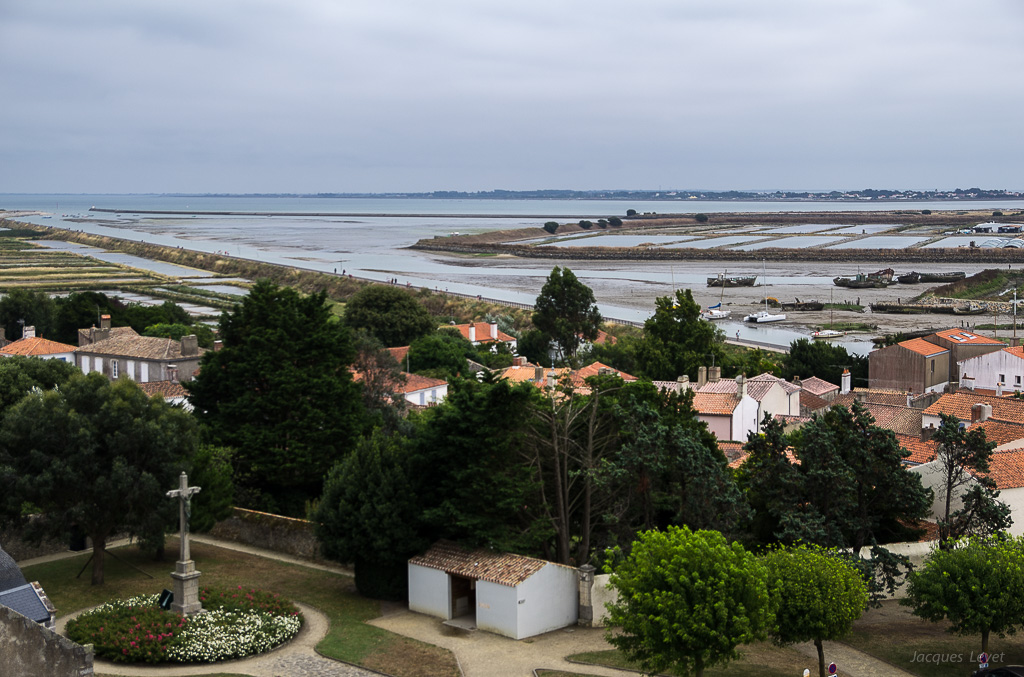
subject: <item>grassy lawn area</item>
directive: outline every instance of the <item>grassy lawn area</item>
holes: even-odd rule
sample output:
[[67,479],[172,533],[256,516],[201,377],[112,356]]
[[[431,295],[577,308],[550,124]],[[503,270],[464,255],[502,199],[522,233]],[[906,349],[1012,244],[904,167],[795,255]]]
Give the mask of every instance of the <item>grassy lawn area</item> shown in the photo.
[[[709,668],[705,670],[705,677],[738,677],[742,675],[756,675],[760,677],[792,677],[801,673],[804,667],[810,668],[815,675],[817,661],[789,648],[775,646],[767,641],[740,647],[741,659],[723,667]],[[587,664],[592,664],[640,672],[638,666],[630,662],[617,650],[606,651],[588,652],[568,656],[567,660]],[[564,673],[552,672],[551,674],[560,676]]]
[[[912,615],[909,608],[899,606],[896,601],[885,601],[882,608],[869,610],[855,625],[853,633],[842,641],[846,644],[921,677],[963,677],[978,668],[976,657],[981,647],[980,635],[963,637],[945,632],[949,624],[927,622]],[[1024,665],[1024,639],[1019,635],[1002,639],[992,634],[988,644],[993,658],[990,665]],[[930,657],[928,663],[923,660],[924,656]]]
[[[406,638],[364,623],[380,615],[379,602],[361,597],[355,590],[352,578],[193,542],[190,550],[202,575],[201,584],[228,586],[253,586],[280,594],[318,609],[330,618],[330,631],[317,648],[322,654],[401,677],[456,677],[459,673],[453,656],[447,650]],[[114,599],[156,593],[171,586],[172,559],[177,552],[177,539],[167,539],[168,561],[156,562],[131,547],[117,548],[117,555],[156,578],[151,579],[111,557],[105,559],[105,585],[90,586],[90,568],[79,578],[74,578],[86,561],[88,553],[68,559],[26,567],[24,573],[28,579],[40,581],[61,616]]]

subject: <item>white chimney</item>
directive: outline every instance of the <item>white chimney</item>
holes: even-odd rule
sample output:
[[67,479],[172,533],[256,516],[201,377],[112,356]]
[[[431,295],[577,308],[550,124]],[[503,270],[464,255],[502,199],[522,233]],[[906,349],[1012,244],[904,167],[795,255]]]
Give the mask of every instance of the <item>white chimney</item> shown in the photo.
[[697,387],[698,389],[707,383],[707,367],[701,365],[698,369],[698,376]]
[[742,400],[746,393],[745,377],[742,374],[737,376],[735,380],[737,385],[737,399]]
[[476,330],[475,323],[470,323],[468,331],[469,335],[468,338],[471,343],[476,343]]
[[498,337],[498,326],[496,322],[492,322],[489,326],[490,330],[490,338],[496,340]]
[[975,386],[975,379],[965,374],[966,375],[961,376],[960,382],[960,386],[967,389],[974,390]]
[[841,379],[841,385],[840,394],[847,394],[851,392],[851,386],[852,376],[848,369],[844,369]]
[[25,326],[23,330],[23,334],[22,338],[33,338],[36,336],[35,327],[33,326]]

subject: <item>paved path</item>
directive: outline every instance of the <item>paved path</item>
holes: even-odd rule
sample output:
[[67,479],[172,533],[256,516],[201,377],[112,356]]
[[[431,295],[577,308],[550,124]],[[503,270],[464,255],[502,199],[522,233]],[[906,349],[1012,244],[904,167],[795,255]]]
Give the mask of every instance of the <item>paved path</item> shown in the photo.
[[465,677],[530,677],[535,668],[560,670],[604,677],[635,677],[637,673],[598,666],[584,666],[566,661],[565,656],[579,652],[604,650],[611,647],[605,642],[603,629],[572,627],[521,640],[515,640],[486,632],[454,629],[444,625],[440,620],[406,610],[398,610],[368,622],[378,627],[450,650],[456,656]]
[[[840,673],[849,677],[915,677],[910,673],[906,672],[890,664],[872,657],[842,643],[825,641],[823,645],[826,667],[831,662],[836,663]],[[812,642],[793,645],[794,649],[813,659],[808,665],[813,676],[817,674],[817,650]]]

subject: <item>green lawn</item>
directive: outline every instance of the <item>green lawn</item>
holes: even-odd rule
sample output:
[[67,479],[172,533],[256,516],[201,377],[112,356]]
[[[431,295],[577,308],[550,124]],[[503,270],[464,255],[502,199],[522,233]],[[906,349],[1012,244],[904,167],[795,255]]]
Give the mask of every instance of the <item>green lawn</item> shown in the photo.
[[[453,656],[446,650],[403,637],[364,623],[380,615],[379,602],[359,596],[350,577],[280,562],[193,542],[190,550],[202,575],[201,584],[232,586],[238,585],[251,586],[274,592],[319,609],[329,617],[331,626],[329,633],[317,648],[322,654],[401,677],[458,676],[458,669]],[[151,579],[111,557],[105,559],[106,583],[101,586],[90,586],[90,569],[79,578],[75,578],[89,554],[25,568],[26,577],[41,583],[61,615],[97,605],[113,599],[158,592],[171,584],[172,561],[156,562],[131,547],[116,549],[117,555],[155,577]],[[177,551],[177,539],[167,539],[168,561]]]
[[[979,667],[975,659],[981,648],[980,635],[963,637],[946,632],[947,623],[931,623],[913,616],[908,608],[899,606],[896,601],[885,601],[881,609],[871,609],[855,624],[853,633],[842,641],[846,644],[921,677],[963,677]],[[994,635],[989,640],[989,649],[994,658],[990,665],[1024,665],[1024,638],[1019,635],[1002,639]],[[995,660],[997,654],[1003,654],[999,661]],[[927,656],[929,661],[921,660]]]

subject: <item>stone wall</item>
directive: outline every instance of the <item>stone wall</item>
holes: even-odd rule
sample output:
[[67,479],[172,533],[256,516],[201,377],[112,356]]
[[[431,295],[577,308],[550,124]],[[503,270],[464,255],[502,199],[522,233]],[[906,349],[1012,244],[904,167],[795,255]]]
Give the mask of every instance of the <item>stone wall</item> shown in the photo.
[[0,545],[15,561],[19,561],[66,551],[69,549],[67,540],[43,539],[38,545],[23,539],[23,531],[15,526],[4,526],[0,531]]
[[82,677],[94,675],[92,646],[83,647],[57,634],[4,606],[0,606],[0,672],[6,677]]
[[320,550],[313,531],[313,523],[308,521],[238,508],[234,508],[232,517],[217,524],[210,533],[215,537],[294,556],[312,559],[321,559]]

